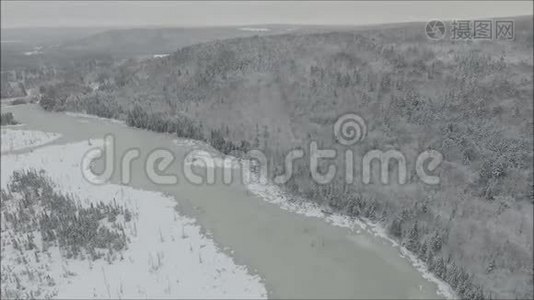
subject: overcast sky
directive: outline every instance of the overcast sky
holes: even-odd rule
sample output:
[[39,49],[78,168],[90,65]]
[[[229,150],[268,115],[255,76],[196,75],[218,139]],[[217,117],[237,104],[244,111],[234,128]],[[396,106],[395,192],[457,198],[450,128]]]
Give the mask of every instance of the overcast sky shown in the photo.
[[7,1],[1,0],[1,24],[3,28],[16,27],[35,27],[122,26],[212,26],[279,23],[288,24],[361,24],[390,23],[412,21],[427,21],[431,19],[467,19],[481,17],[496,17],[526,15],[532,15],[533,1],[520,1],[484,2],[480,1],[466,2],[455,1],[403,2],[325,1],[304,2],[278,1],[238,1],[203,2],[139,1],[132,2],[72,1]]

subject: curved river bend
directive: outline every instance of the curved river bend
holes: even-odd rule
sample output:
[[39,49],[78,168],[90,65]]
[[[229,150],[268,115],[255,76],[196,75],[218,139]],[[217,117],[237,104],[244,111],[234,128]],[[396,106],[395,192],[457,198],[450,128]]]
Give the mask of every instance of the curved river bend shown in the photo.
[[[61,144],[104,138],[105,134],[112,134],[115,138],[116,171],[121,157],[128,149],[137,148],[141,153],[141,157],[132,162],[132,176],[130,185],[137,188],[162,192],[173,196],[177,200],[180,213],[193,217],[220,247],[232,255],[237,263],[247,265],[250,271],[261,275],[271,298],[438,298],[436,285],[424,279],[405,258],[400,257],[399,251],[387,242],[361,230],[333,226],[318,218],[307,217],[286,211],[255,196],[236,180],[230,185],[223,184],[218,171],[215,185],[195,185],[187,182],[182,174],[182,159],[191,149],[186,146],[177,146],[175,137],[127,127],[118,123],[104,120],[71,116],[66,114],[45,112],[35,105],[21,105],[2,109],[14,113],[16,119],[25,124],[21,129],[37,130],[61,133],[62,137],[52,143]],[[156,185],[145,175],[144,162],[148,154],[159,148],[172,150],[176,158],[167,171],[180,177],[177,185]],[[111,181],[120,183],[119,172],[115,172]]]

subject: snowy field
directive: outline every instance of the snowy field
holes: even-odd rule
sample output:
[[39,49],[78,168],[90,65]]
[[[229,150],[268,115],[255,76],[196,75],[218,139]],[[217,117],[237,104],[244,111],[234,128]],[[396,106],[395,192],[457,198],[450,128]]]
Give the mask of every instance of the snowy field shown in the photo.
[[[133,212],[132,221],[123,224],[130,242],[120,258],[110,263],[104,259],[91,260],[69,259],[62,257],[58,248],[49,250],[50,255],[29,251],[23,254],[26,265],[20,263],[20,254],[7,242],[2,243],[2,273],[8,272],[26,280],[2,282],[2,289],[7,287],[16,288],[18,284],[25,288],[27,294],[40,298],[46,295],[63,298],[266,298],[266,289],[258,276],[249,274],[244,266],[236,265],[230,257],[220,251],[209,237],[202,234],[199,226],[190,218],[180,216],[175,209],[176,201],[159,193],[145,191],[123,186],[110,184],[96,186],[84,181],[81,171],[81,157],[92,147],[85,142],[44,147],[27,154],[15,155],[1,155],[1,185],[4,190],[13,171],[26,168],[43,169],[57,185],[56,189],[62,193],[72,193],[84,207],[99,201],[122,205]],[[52,284],[38,284],[32,274],[49,274]],[[47,134],[38,132],[26,132],[32,136],[43,136]],[[2,232],[2,237],[9,236],[10,232]],[[38,289],[41,296],[34,296]],[[102,145],[100,140],[96,145]]]
[[28,148],[40,146],[51,142],[61,137],[61,135],[56,133],[43,132],[39,131],[21,130],[16,130],[8,128],[1,128],[1,153],[25,149]]

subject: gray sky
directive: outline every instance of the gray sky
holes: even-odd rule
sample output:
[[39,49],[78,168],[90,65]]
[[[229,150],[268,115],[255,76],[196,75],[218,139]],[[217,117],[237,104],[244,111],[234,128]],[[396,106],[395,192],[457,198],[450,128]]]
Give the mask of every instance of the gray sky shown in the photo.
[[305,2],[277,1],[273,2],[247,1],[192,2],[186,1],[179,2],[163,1],[108,2],[94,1],[3,1],[1,3],[1,24],[3,28],[18,27],[52,27],[63,26],[67,27],[90,26],[213,26],[278,23],[289,24],[361,24],[390,23],[412,21],[427,21],[431,19],[466,19],[480,17],[500,17],[532,14],[533,1],[511,1],[493,2],[472,1],[438,2],[434,1],[424,2],[393,1],[373,2],[350,2],[325,1]]

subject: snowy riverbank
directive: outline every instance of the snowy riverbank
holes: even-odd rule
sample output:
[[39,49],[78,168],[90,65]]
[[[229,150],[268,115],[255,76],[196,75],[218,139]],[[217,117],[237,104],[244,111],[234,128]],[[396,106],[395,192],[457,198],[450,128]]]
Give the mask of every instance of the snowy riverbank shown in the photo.
[[420,272],[425,279],[436,284],[438,295],[450,299],[457,299],[458,297],[453,290],[448,284],[431,273],[428,269],[427,265],[408,250],[389,237],[381,224],[365,219],[359,219],[335,213],[326,212],[325,209],[313,203],[300,199],[293,200],[277,186],[273,184],[266,184],[252,183],[247,185],[248,190],[265,201],[275,205],[287,211],[309,217],[313,217],[320,218],[335,226],[343,227],[358,231],[361,230],[366,230],[375,236],[387,240],[394,247],[399,249],[401,257],[408,259],[413,266]]
[[[107,203],[116,203],[133,211],[134,217],[131,222],[123,224],[130,242],[122,255],[123,260],[117,260],[110,263],[103,259],[91,260],[68,259],[62,256],[57,248],[49,250],[50,256],[45,256],[31,252],[22,254],[28,263],[24,269],[19,263],[20,255],[8,242],[2,244],[2,271],[9,271],[29,280],[18,282],[2,282],[3,288],[22,284],[28,293],[40,289],[42,295],[48,294],[61,298],[259,298],[265,298],[267,293],[259,277],[250,275],[245,267],[237,265],[233,262],[232,258],[221,252],[210,238],[202,234],[194,219],[180,216],[175,209],[176,201],[162,194],[111,184],[95,186],[83,180],[80,163],[83,155],[92,147],[85,142],[72,144],[48,146],[36,150],[30,153],[17,155],[2,155],[1,186],[5,189],[11,175],[16,170],[32,168],[45,170],[47,175],[57,184],[56,189],[63,194],[70,193],[85,206],[101,201]],[[35,286],[29,277],[24,277],[26,272],[36,272],[44,269],[53,279],[54,285]],[[41,136],[45,133],[33,131],[32,136]],[[9,236],[10,232],[2,232],[2,236]],[[102,141],[99,141],[93,145],[101,145]]]
[[[431,273],[428,269],[427,265],[415,255],[387,235],[385,228],[380,224],[367,219],[350,217],[341,214],[328,212],[326,209],[304,199],[294,199],[282,191],[279,187],[274,184],[249,183],[246,188],[261,199],[269,203],[276,205],[284,210],[309,217],[314,217],[322,219],[335,226],[343,227],[358,231],[365,230],[377,237],[386,240],[394,247],[399,249],[399,255],[404,258],[409,260],[413,267],[417,269],[425,279],[437,285],[437,294],[448,299],[453,299],[458,298],[454,291],[448,284]],[[205,142],[197,141],[186,139],[179,139],[174,141],[176,145],[188,148],[191,155],[183,162],[199,167],[211,166],[212,167],[222,168],[226,157],[232,162],[232,169],[242,168],[244,160],[224,155]],[[206,165],[206,161],[212,162]],[[251,175],[250,178],[257,177]]]
[[[39,131],[23,130],[16,130],[9,128],[4,128],[4,125],[1,130],[1,153],[14,151],[21,150],[28,148],[40,146],[51,142],[61,137],[61,135],[56,133],[43,132]],[[18,125],[11,125],[14,126],[20,126]]]
[[70,112],[66,112],[65,114],[72,117],[78,118],[81,123],[87,123],[88,120],[97,120],[104,121],[121,125],[126,126],[126,122],[116,119],[107,118],[101,117],[94,115],[82,113]]

